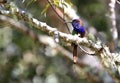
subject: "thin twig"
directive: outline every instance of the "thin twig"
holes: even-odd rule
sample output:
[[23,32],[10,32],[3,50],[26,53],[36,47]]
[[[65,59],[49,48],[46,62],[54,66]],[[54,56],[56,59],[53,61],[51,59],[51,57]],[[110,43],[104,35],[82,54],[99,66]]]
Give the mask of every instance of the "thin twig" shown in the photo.
[[[63,13],[63,17],[59,14],[55,8],[51,3],[50,0],[47,0],[50,5],[54,11],[56,13],[63,23],[65,23],[68,30],[71,35],[71,33],[69,27],[67,24],[66,20],[64,18],[65,13],[64,15],[64,13],[65,9],[64,11],[63,1],[61,2],[62,4]],[[84,52],[87,54],[91,55],[95,55],[95,53],[90,53],[88,52],[79,45],[78,47]],[[70,21],[70,23],[71,23],[71,22]]]
[[[63,40],[68,43],[73,43],[82,45],[90,49],[91,50],[95,51],[95,55],[99,57],[104,66],[112,72],[113,69],[116,68],[118,68],[116,67],[120,65],[116,65],[116,62],[118,62],[119,64],[120,60],[120,58],[118,61],[119,56],[117,57],[113,57],[120,54],[118,53],[111,53],[109,49],[106,45],[103,45],[99,42],[101,41],[96,41],[96,43],[94,42],[89,42],[89,41],[86,37],[82,38],[78,37],[79,36],[74,36],[70,34],[68,34],[58,31],[60,39],[64,39]],[[13,8],[15,9],[13,10],[8,13],[7,14],[9,15],[13,14],[11,15],[17,15],[15,16],[23,20],[28,23],[29,23],[37,28],[41,30],[46,32],[47,33],[48,33],[53,36],[55,31],[57,31],[57,28],[53,28],[47,25],[46,23],[42,22],[41,22],[38,20],[29,15],[29,13],[27,13],[24,11],[17,8]],[[0,12],[1,14],[6,14],[5,12],[7,11],[5,10],[0,10]]]
[[[111,29],[112,38],[114,43],[114,49],[117,48],[118,44],[118,31],[116,25],[116,17],[115,10],[116,0],[110,0],[109,7],[110,5],[110,17],[112,26]],[[114,50],[113,49],[113,51],[114,51]]]
[[[64,16],[64,14],[62,14],[62,16],[57,11],[54,6],[52,5],[50,0],[47,0],[47,1],[48,2],[54,11],[58,16],[60,18],[61,22],[65,23],[66,26],[70,34],[71,33],[66,21],[63,16]],[[61,12],[58,8],[57,9]],[[63,10],[64,10],[64,7]],[[63,13],[64,13],[64,12]]]

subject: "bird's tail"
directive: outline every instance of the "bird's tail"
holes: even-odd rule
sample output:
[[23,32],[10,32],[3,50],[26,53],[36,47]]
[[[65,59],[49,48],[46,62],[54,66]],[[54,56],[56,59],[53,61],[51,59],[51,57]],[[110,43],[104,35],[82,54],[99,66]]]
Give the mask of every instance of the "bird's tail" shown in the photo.
[[77,59],[77,45],[73,44],[74,45],[73,52],[73,62],[76,63]]

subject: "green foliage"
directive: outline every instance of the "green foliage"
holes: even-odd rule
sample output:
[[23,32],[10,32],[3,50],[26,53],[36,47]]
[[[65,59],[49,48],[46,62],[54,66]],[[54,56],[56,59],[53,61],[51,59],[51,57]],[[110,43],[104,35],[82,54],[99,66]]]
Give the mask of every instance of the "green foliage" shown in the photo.
[[96,40],[95,36],[91,33],[90,32],[87,36],[87,39],[92,41],[95,42]]
[[[67,2],[63,1],[62,3],[60,0],[53,0],[53,2],[50,2],[53,6],[55,6],[59,8],[60,5],[65,6],[67,7],[69,3],[70,6],[72,6],[72,4],[70,0],[67,0]],[[45,7],[42,11],[41,14],[45,14],[47,10],[50,6],[49,2],[48,4],[47,3]]]
[[[35,44],[33,40],[27,36],[26,36],[21,33],[16,32],[16,30],[12,33],[14,34],[13,41],[14,42],[16,43],[21,50],[22,51],[29,49],[32,49],[33,48]],[[37,44],[37,43],[36,42],[36,44]]]
[[[52,56],[52,53],[48,53],[48,57],[46,54],[47,51],[46,50],[49,46],[44,45],[40,44],[37,44],[37,42],[35,42],[30,38],[24,34],[16,30],[15,31],[13,26],[13,30],[4,28],[0,28],[0,83],[10,83],[8,82],[15,83],[23,83],[21,82],[27,83],[31,83],[35,80],[37,80],[33,78],[38,77],[39,82],[41,80],[43,81],[37,83],[45,82],[48,82],[48,78],[54,78],[54,82],[57,78],[57,81],[59,81],[59,83],[88,83],[87,77],[81,74],[82,73],[86,70],[83,69],[79,70],[73,70],[73,63],[67,59],[63,56],[62,55],[61,57],[62,53],[57,53],[56,55]],[[99,30],[105,30],[107,27],[107,25],[105,17],[105,8],[101,3],[96,0],[72,0],[77,7],[78,9],[78,13],[86,19],[90,24],[95,26]],[[41,21],[43,20],[43,18],[40,13],[45,14],[50,5],[48,4],[47,3],[44,9],[36,3],[33,2],[37,1],[35,0],[22,0],[22,3],[17,5],[21,6],[20,7],[24,8],[23,5],[27,4],[28,7],[25,10],[29,11],[33,16]],[[71,0],[64,0],[67,1],[62,3],[58,0],[53,0],[52,4],[59,8],[60,5],[63,5],[67,7],[67,3],[72,6]],[[26,26],[35,31],[35,33],[44,34],[46,34],[37,29],[32,29],[35,28],[34,27],[30,25],[23,22],[25,25]],[[50,14],[50,17],[53,18],[46,21],[48,22],[53,21],[53,22],[55,25],[57,21],[54,19],[53,20],[54,14]],[[93,35],[89,34],[87,38],[93,41],[96,41]],[[50,52],[55,51],[56,53],[56,49],[52,50],[51,49],[49,50]],[[38,0],[42,3],[44,3],[44,0]],[[9,28],[11,27],[6,24],[3,25],[10,27]],[[9,47],[12,43],[14,46]],[[74,30],[73,32],[73,36],[75,34]],[[18,2],[21,0],[15,0]],[[0,23],[2,26],[3,24],[4,23]],[[47,16],[45,20],[48,18]],[[18,19],[18,21],[22,21],[20,20]],[[62,28],[63,29],[64,29],[63,25]],[[70,49],[66,47],[66,48],[70,50]],[[34,28],[31,28],[29,27],[33,27]],[[60,25],[56,26],[59,27],[59,26]],[[34,4],[30,4],[33,3],[34,3]]]
[[6,47],[11,41],[12,39],[12,30],[8,27],[3,27],[5,26],[1,27],[0,25],[0,48]]
[[52,4],[56,6],[56,7],[60,7],[58,6],[62,5],[67,7],[68,3],[71,7],[72,6],[72,2],[71,4],[70,0],[67,0],[67,3],[66,1],[54,0]]
[[50,6],[49,2],[42,11],[41,14],[45,14],[47,10]]

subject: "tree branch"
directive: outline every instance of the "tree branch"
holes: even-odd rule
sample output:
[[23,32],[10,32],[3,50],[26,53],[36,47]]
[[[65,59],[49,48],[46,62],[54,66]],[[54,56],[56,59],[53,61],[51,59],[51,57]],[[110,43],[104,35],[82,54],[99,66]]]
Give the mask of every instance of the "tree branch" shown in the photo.
[[[63,55],[72,61],[73,61],[73,57],[71,52],[68,51],[59,45],[54,42],[53,38],[45,35],[41,35],[40,33],[40,35],[35,33],[35,32],[27,27],[21,23],[20,22],[16,22],[16,21],[8,17],[1,15],[0,16],[0,21],[4,22],[11,25],[13,29],[14,27],[15,29],[20,31],[25,34],[31,38],[35,41],[39,43],[40,44],[42,44],[52,47],[52,49],[56,49],[58,54],[58,52],[62,53],[62,55]],[[82,61],[80,60],[78,60],[77,63],[77,65],[75,66],[79,67],[84,68],[88,67],[90,69],[86,71],[82,71],[86,73],[84,74],[86,74],[88,79],[92,82],[97,83],[102,80],[103,81],[105,80],[99,76],[101,72],[106,72],[102,69],[98,69],[97,67],[97,72],[95,72],[99,75],[97,76],[99,79],[100,80],[96,79],[96,73],[95,75],[93,71],[96,71],[96,68],[92,67],[91,67]],[[106,77],[107,76],[103,74],[102,77]],[[113,79],[112,81],[114,82]]]
[[112,39],[114,43],[114,50],[117,48],[118,44],[118,31],[116,25],[116,19],[115,8],[116,2],[119,2],[115,0],[110,0],[109,6],[110,6],[109,10],[110,8],[110,15],[111,25],[112,23],[111,31]]
[[[93,42],[92,41],[87,39],[86,37],[82,38],[81,38],[77,36],[72,36],[74,35],[64,33],[57,30],[57,28],[53,28],[47,25],[46,23],[38,21],[37,19],[33,18],[30,14],[25,12],[26,11],[21,10],[16,7],[17,8],[15,8],[12,10],[7,10],[9,11],[4,10],[0,10],[1,15],[2,14],[9,15],[13,14],[11,15],[15,15],[22,20],[23,20],[28,23],[36,27],[36,28],[41,30],[44,31],[52,36],[53,36],[55,31],[58,31],[59,37],[63,40],[68,43],[73,43],[82,45],[94,51],[96,56],[98,56],[101,61],[107,70],[108,69],[111,72],[112,69],[113,73],[117,72],[119,66],[120,66],[119,62],[120,64],[120,58],[119,60],[120,56],[119,53],[111,53],[108,47],[107,46],[102,44],[103,43],[99,41]],[[0,19],[4,19],[3,20],[5,19],[1,17]],[[116,63],[117,61],[117,65]]]

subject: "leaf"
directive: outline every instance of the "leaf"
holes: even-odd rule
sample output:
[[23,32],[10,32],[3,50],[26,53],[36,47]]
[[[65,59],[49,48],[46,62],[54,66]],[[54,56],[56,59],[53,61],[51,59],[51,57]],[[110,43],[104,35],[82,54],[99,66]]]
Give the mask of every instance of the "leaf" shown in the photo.
[[58,0],[56,0],[52,3],[56,6],[59,7],[61,5],[68,7],[68,6],[72,6],[72,3],[70,2],[68,3],[64,1],[65,2],[61,2]]
[[60,1],[56,0],[52,3],[56,6],[59,7]]
[[45,13],[50,6],[49,2],[43,10],[42,10],[41,14],[45,14]]

